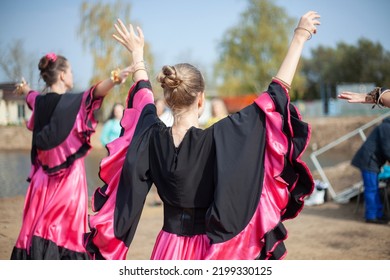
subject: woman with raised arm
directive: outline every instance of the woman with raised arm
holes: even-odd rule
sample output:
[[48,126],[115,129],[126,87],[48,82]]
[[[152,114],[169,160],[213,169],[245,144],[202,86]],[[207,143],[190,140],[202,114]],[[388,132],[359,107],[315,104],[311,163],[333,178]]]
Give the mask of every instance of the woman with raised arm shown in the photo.
[[26,94],[26,101],[33,113],[27,124],[27,128],[32,131],[31,161],[32,165],[28,181],[30,182],[25,199],[22,226],[10,259],[49,259],[53,260],[74,259],[88,259],[89,257],[83,245],[83,234],[87,231],[88,193],[84,161],[91,148],[91,136],[95,131],[97,123],[94,117],[94,112],[100,108],[103,98],[115,85],[124,81],[129,74],[128,69],[112,73],[112,77],[97,84],[85,91],[77,94],[67,93],[73,86],[73,76],[70,62],[65,57],[53,53],[49,53],[41,58],[38,65],[41,79],[45,82],[46,87],[43,94],[33,90],[24,81],[17,86],[17,93]]
[[173,114],[174,120],[172,127],[166,127],[158,118],[153,100],[153,94],[143,62],[143,33],[138,27],[138,36],[131,25],[127,28],[119,19],[116,29],[119,33],[114,37],[129,50],[135,63],[133,76],[134,84],[130,89],[122,122],[124,129],[123,136],[114,141],[109,156],[102,161],[100,176],[106,184],[95,192],[93,206],[97,213],[90,216],[91,232],[86,235],[86,246],[94,259],[125,259],[139,221],[147,193],[154,182],[162,201],[164,209],[164,221],[150,259],[283,259],[287,251],[283,243],[287,236],[287,232],[282,222],[297,216],[303,206],[304,198],[312,192],[314,183],[309,170],[301,158],[309,140],[310,128],[301,119],[297,110],[290,102],[288,92],[305,42],[314,34],[319,23],[319,15],[315,12],[308,12],[300,20],[285,58],[278,72],[271,82],[267,91],[260,94],[253,104],[217,122],[206,129],[200,129],[198,119],[204,109],[205,87],[203,76],[198,69],[187,63],[164,66],[157,78],[163,89],[165,99]]

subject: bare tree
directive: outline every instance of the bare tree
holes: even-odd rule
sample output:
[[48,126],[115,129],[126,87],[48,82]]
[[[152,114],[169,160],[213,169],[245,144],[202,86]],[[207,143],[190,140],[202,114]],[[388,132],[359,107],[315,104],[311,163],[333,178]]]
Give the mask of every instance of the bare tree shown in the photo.
[[3,82],[15,82],[20,81],[23,76],[30,84],[38,84],[38,72],[37,63],[33,59],[34,56],[26,52],[24,48],[23,41],[19,39],[15,41],[8,47],[1,50],[0,59],[0,67],[8,81]]

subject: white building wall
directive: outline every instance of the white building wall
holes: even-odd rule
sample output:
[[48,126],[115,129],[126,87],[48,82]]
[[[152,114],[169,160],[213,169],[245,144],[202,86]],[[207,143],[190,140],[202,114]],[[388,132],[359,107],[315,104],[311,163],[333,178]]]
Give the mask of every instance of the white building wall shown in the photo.
[[4,100],[0,100],[0,125],[7,125],[8,123],[7,113],[7,109],[6,102]]

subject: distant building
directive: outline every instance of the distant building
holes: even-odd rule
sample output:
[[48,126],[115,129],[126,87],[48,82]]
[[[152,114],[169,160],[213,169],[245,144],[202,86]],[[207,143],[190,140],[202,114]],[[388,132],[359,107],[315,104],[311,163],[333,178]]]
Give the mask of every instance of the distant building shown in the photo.
[[28,107],[25,101],[25,95],[21,96],[13,93],[15,89],[15,83],[0,83],[0,125],[19,125],[24,123],[31,115],[31,111]]
[[233,113],[237,112],[241,110],[245,107],[253,103],[258,96],[258,94],[249,94],[245,95],[241,95],[226,97],[221,97],[224,102],[226,106],[229,113]]

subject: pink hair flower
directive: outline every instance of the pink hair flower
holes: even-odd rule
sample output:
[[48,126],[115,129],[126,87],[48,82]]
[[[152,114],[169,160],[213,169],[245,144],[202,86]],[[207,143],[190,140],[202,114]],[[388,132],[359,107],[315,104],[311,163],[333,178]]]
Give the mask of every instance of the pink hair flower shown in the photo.
[[55,62],[57,59],[57,55],[54,53],[48,53],[47,55],[46,53],[46,58],[50,60],[48,61]]

